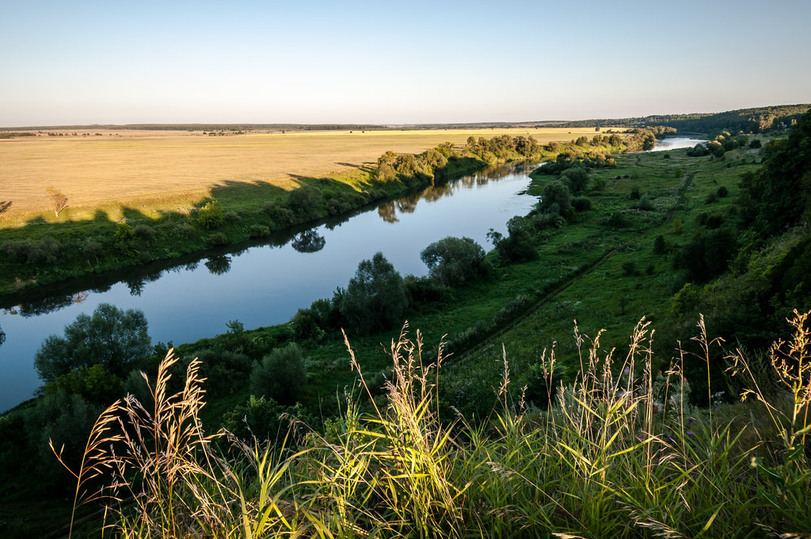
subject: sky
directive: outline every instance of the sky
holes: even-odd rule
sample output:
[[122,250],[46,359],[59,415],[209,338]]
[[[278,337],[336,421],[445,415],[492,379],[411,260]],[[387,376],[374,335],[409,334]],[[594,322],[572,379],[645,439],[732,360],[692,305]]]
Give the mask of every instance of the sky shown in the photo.
[[759,106],[811,102],[811,0],[553,1],[335,1],[307,0],[298,1],[0,0],[0,127],[150,123],[350,123],[391,124],[505,122],[615,118],[693,112],[714,112]]

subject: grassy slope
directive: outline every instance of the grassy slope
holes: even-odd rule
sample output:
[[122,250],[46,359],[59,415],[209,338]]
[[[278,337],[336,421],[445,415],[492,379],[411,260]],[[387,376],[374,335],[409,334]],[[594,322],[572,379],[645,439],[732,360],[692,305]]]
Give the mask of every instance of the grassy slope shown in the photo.
[[[454,303],[408,313],[411,330],[420,329],[429,347],[435,347],[445,334],[449,340],[492,319],[506,305],[520,296],[528,296],[535,305],[519,322],[512,322],[471,353],[459,353],[446,364],[445,376],[462,397],[467,390],[479,396],[491,393],[502,371],[502,346],[504,342],[514,377],[520,382],[530,365],[537,362],[543,349],[560,342],[556,352],[573,375],[577,359],[572,333],[575,319],[583,332],[594,337],[601,328],[607,330],[603,340],[604,349],[627,346],[628,330],[643,316],[654,322],[660,362],[668,361],[675,346],[670,328],[679,323],[694,325],[696,321],[679,321],[672,318],[669,299],[682,283],[679,272],[673,269],[671,256],[653,254],[654,237],[663,235],[671,249],[687,243],[698,226],[695,221],[701,212],[726,214],[738,193],[739,173],[756,168],[754,155],[745,149],[728,153],[725,160],[687,157],[684,150],[661,153],[619,156],[617,169],[604,168],[591,174],[606,179],[605,190],[588,192],[594,208],[560,229],[542,232],[538,260],[496,269],[492,278],[465,290],[457,290]],[[346,352],[340,340],[334,336],[323,345],[310,351],[318,368],[313,391],[334,396],[336,377],[348,383]],[[366,338],[350,336],[354,349],[369,373],[387,367],[380,345],[396,337],[396,329]],[[644,212],[633,208],[637,201],[628,198],[633,186],[651,198],[655,210]],[[626,218],[628,226],[616,229],[601,223],[618,211]],[[722,186],[729,190],[729,196],[707,205],[706,196]],[[633,261],[638,274],[627,275],[622,264]],[[545,176],[536,181],[536,189],[555,176]]]

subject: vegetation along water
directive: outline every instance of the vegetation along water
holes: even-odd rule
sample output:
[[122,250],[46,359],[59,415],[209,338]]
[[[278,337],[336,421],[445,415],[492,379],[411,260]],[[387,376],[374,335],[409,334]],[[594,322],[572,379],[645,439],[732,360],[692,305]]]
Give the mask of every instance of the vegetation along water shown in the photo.
[[[653,153],[624,153],[603,134],[562,147],[542,145],[555,158],[533,172],[529,193],[539,197],[533,208],[486,235],[494,249],[486,254],[481,242],[460,234],[419,246],[427,274],[403,277],[384,253],[366,255],[334,294],[297,311],[289,323],[250,330],[234,318],[222,335],[168,349],[150,342],[140,313],[101,305],[43,344],[35,364],[46,383],[42,397],[0,417],[1,531],[18,536],[40,536],[42,529],[71,522],[76,534],[99,533],[104,500],[110,533],[133,535],[330,535],[647,536],[670,535],[747,536],[811,533],[809,405],[811,401],[808,233],[811,112],[767,128],[707,129],[709,144]],[[424,164],[438,157],[427,153],[416,156],[383,155],[374,172],[380,181],[430,181]],[[472,138],[452,158],[485,162],[498,156],[519,158],[521,144]],[[68,503],[51,503],[51,522],[25,521],[22,515],[43,513],[30,498],[38,488],[65,493]],[[62,461],[79,475],[73,482],[49,452],[49,437]],[[314,249],[322,244],[316,235],[302,235],[299,245]],[[115,492],[107,488],[111,471],[123,479]],[[105,348],[95,335],[116,336]],[[62,353],[85,346],[83,354]],[[638,133],[641,150],[648,134]]]

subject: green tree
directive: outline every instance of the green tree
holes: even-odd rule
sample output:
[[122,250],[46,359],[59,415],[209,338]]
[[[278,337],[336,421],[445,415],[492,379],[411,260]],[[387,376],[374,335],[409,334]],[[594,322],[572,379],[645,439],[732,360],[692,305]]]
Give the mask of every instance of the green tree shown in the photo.
[[293,404],[299,399],[307,381],[307,374],[303,355],[300,348],[293,342],[284,347],[275,349],[265,356],[260,363],[254,366],[250,376],[250,387],[253,394],[268,397],[282,404]]
[[533,260],[537,258],[537,251],[535,247],[531,222],[527,219],[520,216],[515,216],[507,222],[508,233],[508,237],[503,237],[498,233],[492,230],[487,234],[492,240],[500,256],[504,261],[511,262],[523,262]]
[[111,373],[101,364],[78,368],[60,376],[56,380],[45,387],[45,393],[50,394],[61,391],[67,394],[79,395],[89,402],[101,405],[107,405],[121,395],[123,384],[122,379]]
[[565,183],[558,180],[553,180],[545,186],[541,200],[539,203],[539,209],[544,213],[548,213],[557,214],[566,217],[571,213],[571,197],[569,188]]
[[294,447],[304,442],[306,429],[296,429],[296,425],[302,424],[311,425],[317,423],[300,404],[286,407],[282,406],[271,398],[250,396],[246,403],[237,406],[223,415],[223,427],[243,440],[251,440],[255,437],[259,442],[268,441],[277,446],[286,442],[286,447]]
[[325,202],[323,194],[320,189],[312,185],[302,185],[288,194],[287,207],[301,219],[315,219],[322,215],[325,211]]
[[122,310],[112,305],[103,303],[96,308],[92,315],[80,314],[74,322],[65,327],[63,338],[52,334],[46,339],[35,356],[34,365],[40,377],[46,382],[52,382],[61,376],[79,368],[100,364],[111,373],[122,376],[133,361],[148,356],[151,350],[150,339],[147,330],[147,322],[142,310]]
[[430,276],[440,284],[446,286],[452,286],[476,279],[484,270],[485,253],[482,247],[469,238],[447,237],[431,244],[422,251],[420,257],[429,269]]
[[350,281],[345,291],[340,291],[336,296],[341,314],[350,328],[363,332],[369,332],[388,328],[403,321],[403,316],[407,307],[407,295],[403,279],[379,251],[371,260],[363,260],[359,265],[355,275]]
[[585,168],[581,163],[568,168],[561,174],[561,178],[567,185],[571,193],[575,194],[585,190],[589,181],[589,177]]
[[745,217],[754,223],[754,228],[765,236],[776,234],[807,219],[811,214],[811,111],[808,111],[792,130],[787,141],[771,145],[773,152],[764,165],[756,173],[743,175],[742,186],[743,190],[740,202]]

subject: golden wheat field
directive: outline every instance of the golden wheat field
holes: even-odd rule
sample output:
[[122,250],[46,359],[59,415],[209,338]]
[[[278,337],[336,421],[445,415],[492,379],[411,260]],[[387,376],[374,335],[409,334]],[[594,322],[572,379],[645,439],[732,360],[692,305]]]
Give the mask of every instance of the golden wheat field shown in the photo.
[[49,187],[63,192],[70,204],[58,219],[85,219],[97,210],[104,210],[111,216],[118,214],[123,205],[149,213],[161,210],[175,210],[209,195],[212,189],[236,182],[268,182],[288,189],[298,177],[350,176],[362,166],[373,163],[386,151],[418,153],[444,142],[463,144],[469,136],[490,138],[501,134],[533,136],[538,142],[568,141],[582,135],[594,135],[594,128],[512,128],[508,129],[444,129],[422,130],[261,132],[211,137],[203,132],[110,130],[53,131],[63,136],[48,136],[48,132],[40,132],[38,136],[0,140],[0,201],[11,201],[12,205],[0,219],[0,226],[12,226],[38,216],[52,221],[54,215],[50,208]]

